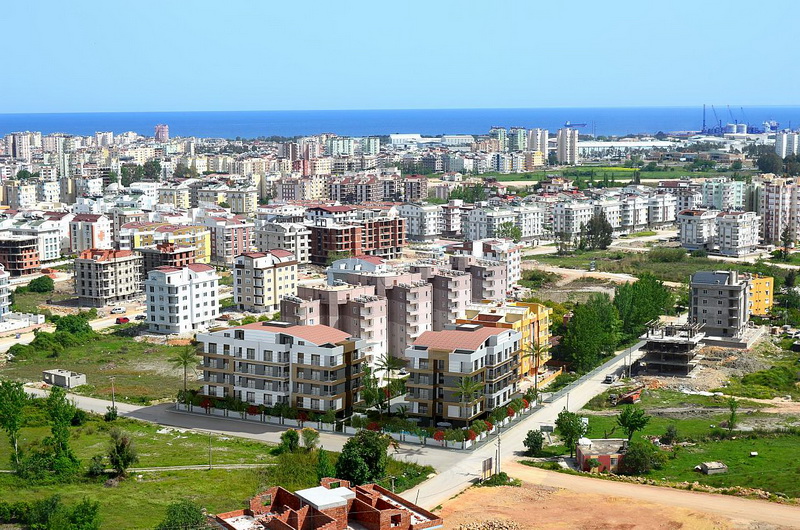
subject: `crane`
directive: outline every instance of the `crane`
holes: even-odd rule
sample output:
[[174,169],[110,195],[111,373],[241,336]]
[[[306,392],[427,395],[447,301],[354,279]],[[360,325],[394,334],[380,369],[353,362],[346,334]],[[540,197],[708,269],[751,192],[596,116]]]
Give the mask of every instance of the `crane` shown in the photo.
[[714,105],[712,104],[711,106],[713,114],[714,114],[718,129],[720,130],[722,129],[721,120],[719,120],[718,116],[715,109]]
[[727,105],[727,108],[729,112],[729,114],[733,123],[738,123],[738,120],[735,119],[730,108],[730,105]]

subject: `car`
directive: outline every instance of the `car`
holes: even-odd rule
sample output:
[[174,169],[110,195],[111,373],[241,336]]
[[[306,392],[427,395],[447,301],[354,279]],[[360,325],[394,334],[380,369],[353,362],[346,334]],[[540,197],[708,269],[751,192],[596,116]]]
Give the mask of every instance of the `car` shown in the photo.
[[116,324],[125,324],[130,322],[130,319],[127,317],[117,317],[115,321]]
[[123,307],[115,307],[109,312],[112,314],[124,314],[126,311],[127,310]]
[[138,321],[146,320],[146,316],[142,314],[134,316],[136,317],[133,318]]
[[617,375],[615,374],[608,374],[603,381],[604,384],[610,384],[614,383],[617,379]]

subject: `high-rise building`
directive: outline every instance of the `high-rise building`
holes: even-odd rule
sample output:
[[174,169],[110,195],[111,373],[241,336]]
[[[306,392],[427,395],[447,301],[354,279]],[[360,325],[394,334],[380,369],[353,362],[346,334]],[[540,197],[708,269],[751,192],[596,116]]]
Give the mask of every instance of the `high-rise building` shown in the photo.
[[207,329],[219,315],[219,278],[214,267],[205,264],[193,263],[182,268],[166,266],[150,270],[144,284],[146,300],[146,317],[150,332],[170,334],[183,334],[198,330]]
[[541,152],[546,160],[548,155],[548,149],[549,131],[546,129],[536,128],[527,130],[527,150],[535,152]]
[[508,150],[508,133],[505,127],[492,127],[489,132],[489,136],[494,139],[498,142],[498,147],[500,151],[504,151]]
[[138,253],[128,250],[89,249],[81,252],[74,262],[74,281],[75,293],[78,297],[79,305],[86,306],[101,307],[111,304],[129,300],[140,294],[142,257]]
[[735,271],[700,271],[692,275],[690,286],[690,300],[689,323],[703,325],[703,331],[708,335],[718,337],[740,337],[744,331],[749,318],[749,299],[750,289],[748,280]]
[[264,252],[246,252],[235,257],[233,263],[234,291],[235,301],[240,310],[255,312],[278,311],[281,298],[285,296],[295,296],[297,292],[298,277],[297,270],[297,262],[293,253],[280,249],[275,249]]
[[566,165],[573,165],[578,163],[578,133],[577,129],[566,128],[558,129],[557,140],[557,160],[559,164]]
[[159,124],[155,126],[155,140],[161,143],[165,143],[169,141],[169,126],[165,124]]
[[790,155],[797,155],[800,151],[800,134],[791,132],[782,132],[776,134],[775,147],[775,151],[781,158],[785,158]]
[[509,146],[509,150],[514,151],[522,151],[526,150],[528,141],[527,140],[527,132],[525,128],[519,127],[512,127],[509,131],[509,138],[508,142]]

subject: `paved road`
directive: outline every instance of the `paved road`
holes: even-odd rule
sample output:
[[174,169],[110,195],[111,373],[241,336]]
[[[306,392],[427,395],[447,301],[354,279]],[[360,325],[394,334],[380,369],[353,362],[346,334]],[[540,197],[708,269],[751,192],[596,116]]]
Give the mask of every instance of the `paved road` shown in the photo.
[[753,500],[739,497],[686,491],[662,487],[627,483],[567,474],[535,468],[515,463],[509,465],[506,470],[509,474],[527,482],[546,485],[578,492],[613,496],[706,512],[731,519],[736,523],[748,526],[752,521],[793,528],[800,527],[800,507],[783,505],[766,501]]

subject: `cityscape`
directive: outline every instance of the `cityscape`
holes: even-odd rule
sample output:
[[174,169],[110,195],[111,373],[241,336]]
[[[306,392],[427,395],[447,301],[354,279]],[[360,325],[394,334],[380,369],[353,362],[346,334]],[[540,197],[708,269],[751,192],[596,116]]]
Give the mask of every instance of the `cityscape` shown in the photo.
[[[693,18],[621,0],[612,10],[581,2],[579,12],[512,1],[501,8],[474,3],[397,6],[308,2],[304,7],[201,1],[192,9],[146,2],[125,12],[90,0],[66,7],[44,0],[41,6],[14,6],[6,40],[37,68],[21,64],[0,98],[0,527],[12,529],[301,530],[800,529],[800,156],[800,106],[784,98],[793,78],[756,89],[741,80],[722,80],[692,57],[702,47],[726,73],[762,59],[751,46],[735,52],[708,35],[704,15],[720,17],[732,27],[747,18],[737,0],[721,12],[678,0]],[[770,5],[750,16],[750,30],[783,36],[786,14]],[[668,86],[653,42],[668,43],[690,86]],[[601,50],[622,59],[630,74],[588,59]],[[456,39],[503,33],[504,49]],[[507,53],[535,39],[543,46],[533,53]],[[36,19],[36,38],[25,51],[20,44]]]

